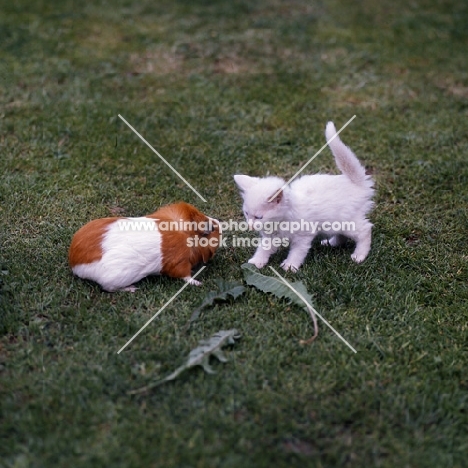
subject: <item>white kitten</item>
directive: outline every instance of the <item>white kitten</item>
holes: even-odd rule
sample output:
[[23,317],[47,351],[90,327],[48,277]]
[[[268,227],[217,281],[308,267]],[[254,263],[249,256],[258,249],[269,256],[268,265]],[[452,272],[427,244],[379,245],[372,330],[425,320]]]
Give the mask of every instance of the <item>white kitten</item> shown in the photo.
[[[241,191],[244,202],[243,207],[245,217],[250,226],[264,224],[260,232],[263,238],[285,238],[289,238],[290,248],[287,258],[281,265],[284,270],[296,271],[301,266],[316,235],[320,233],[329,236],[321,244],[337,246],[343,243],[347,237],[355,241],[356,247],[351,257],[358,264],[365,259],[370,250],[372,225],[366,217],[373,206],[372,198],[374,193],[372,177],[366,175],[365,169],[351,150],[343,144],[338,135],[331,141],[336,134],[334,123],[328,122],[325,135],[342,175],[306,175],[294,180],[290,185],[284,186],[286,181],[278,177],[261,178],[235,174],[234,179]],[[260,268],[266,265],[270,257],[278,248],[279,242],[273,242],[262,242],[249,262]],[[299,230],[291,229],[294,222],[301,223],[305,228]],[[334,228],[333,233],[324,232],[325,226]],[[354,230],[349,229],[354,223]],[[277,229],[272,232],[272,225]],[[343,228],[335,229],[338,225]]]

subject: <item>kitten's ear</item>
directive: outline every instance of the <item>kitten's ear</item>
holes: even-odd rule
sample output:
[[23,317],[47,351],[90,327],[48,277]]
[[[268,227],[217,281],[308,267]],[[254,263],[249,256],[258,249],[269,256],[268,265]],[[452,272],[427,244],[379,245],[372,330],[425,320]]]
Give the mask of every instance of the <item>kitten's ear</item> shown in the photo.
[[276,191],[269,197],[267,199],[268,202],[271,203],[279,204],[283,199],[283,191],[281,188],[278,192],[278,190]]
[[245,191],[252,187],[258,181],[258,177],[252,177],[245,175],[234,175],[234,179],[238,187],[243,191]]

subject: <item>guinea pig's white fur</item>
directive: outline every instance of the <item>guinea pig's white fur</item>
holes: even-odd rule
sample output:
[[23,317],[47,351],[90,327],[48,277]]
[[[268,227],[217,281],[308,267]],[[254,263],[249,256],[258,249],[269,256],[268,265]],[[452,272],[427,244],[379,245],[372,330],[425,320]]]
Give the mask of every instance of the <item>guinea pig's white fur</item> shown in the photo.
[[220,227],[218,221],[208,217],[191,205],[181,202],[163,207],[151,215],[137,218],[105,218],[92,221],[81,228],[73,237],[69,252],[69,263],[74,274],[80,278],[92,280],[100,284],[103,289],[110,292],[122,289],[131,291],[135,290],[134,283],[149,275],[162,274],[183,279],[189,283],[199,285],[200,283],[191,277],[191,269],[200,262],[207,262],[214,254],[220,242]]

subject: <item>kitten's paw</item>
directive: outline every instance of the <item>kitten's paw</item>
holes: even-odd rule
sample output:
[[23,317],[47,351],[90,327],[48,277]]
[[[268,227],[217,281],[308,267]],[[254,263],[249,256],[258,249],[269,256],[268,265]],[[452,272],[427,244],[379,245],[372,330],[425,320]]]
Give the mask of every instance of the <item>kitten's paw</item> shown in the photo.
[[197,286],[201,286],[202,284],[201,282],[197,280],[192,278],[193,277],[187,277],[183,279],[191,285]]
[[254,258],[249,259],[248,262],[254,265],[259,269],[263,268],[268,262],[266,261],[261,261],[252,257]]
[[326,238],[322,240],[321,241],[321,245],[324,246],[329,246],[331,245],[329,240],[330,239]]
[[282,262],[281,267],[282,268],[286,271],[289,271],[294,273],[297,272],[300,266],[301,265],[294,265],[286,260]]
[[351,256],[352,260],[357,263],[360,263],[364,261],[367,256],[368,255],[361,255],[353,253]]
[[133,285],[131,285],[129,286],[121,289],[121,291],[129,292],[134,293],[135,293],[138,288]]

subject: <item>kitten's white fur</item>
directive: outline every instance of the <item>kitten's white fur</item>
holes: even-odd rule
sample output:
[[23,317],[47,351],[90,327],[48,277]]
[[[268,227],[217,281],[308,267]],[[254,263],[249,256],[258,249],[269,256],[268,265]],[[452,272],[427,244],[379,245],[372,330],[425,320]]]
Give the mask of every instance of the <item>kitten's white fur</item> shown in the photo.
[[[328,122],[325,135],[342,175],[306,175],[296,179],[282,190],[273,200],[269,201],[285,184],[285,180],[278,177],[261,178],[235,174],[234,179],[241,191],[244,202],[243,208],[246,219],[251,227],[256,220],[263,222],[285,221],[290,222],[302,220],[321,224],[325,222],[355,222],[355,231],[334,231],[332,236],[324,240],[322,244],[337,246],[343,243],[347,237],[355,241],[356,246],[351,258],[359,264],[366,258],[370,250],[372,225],[366,216],[373,207],[372,197],[374,193],[373,181],[350,148],[344,145],[338,135],[330,141],[337,133],[333,122]],[[297,271],[303,262],[314,238],[319,233],[310,231],[286,232],[278,231],[269,235],[260,230],[262,237],[288,237],[290,244],[289,254],[281,266],[285,270]],[[254,255],[249,261],[259,268],[265,266],[277,247],[266,248],[272,242],[260,244]]]

